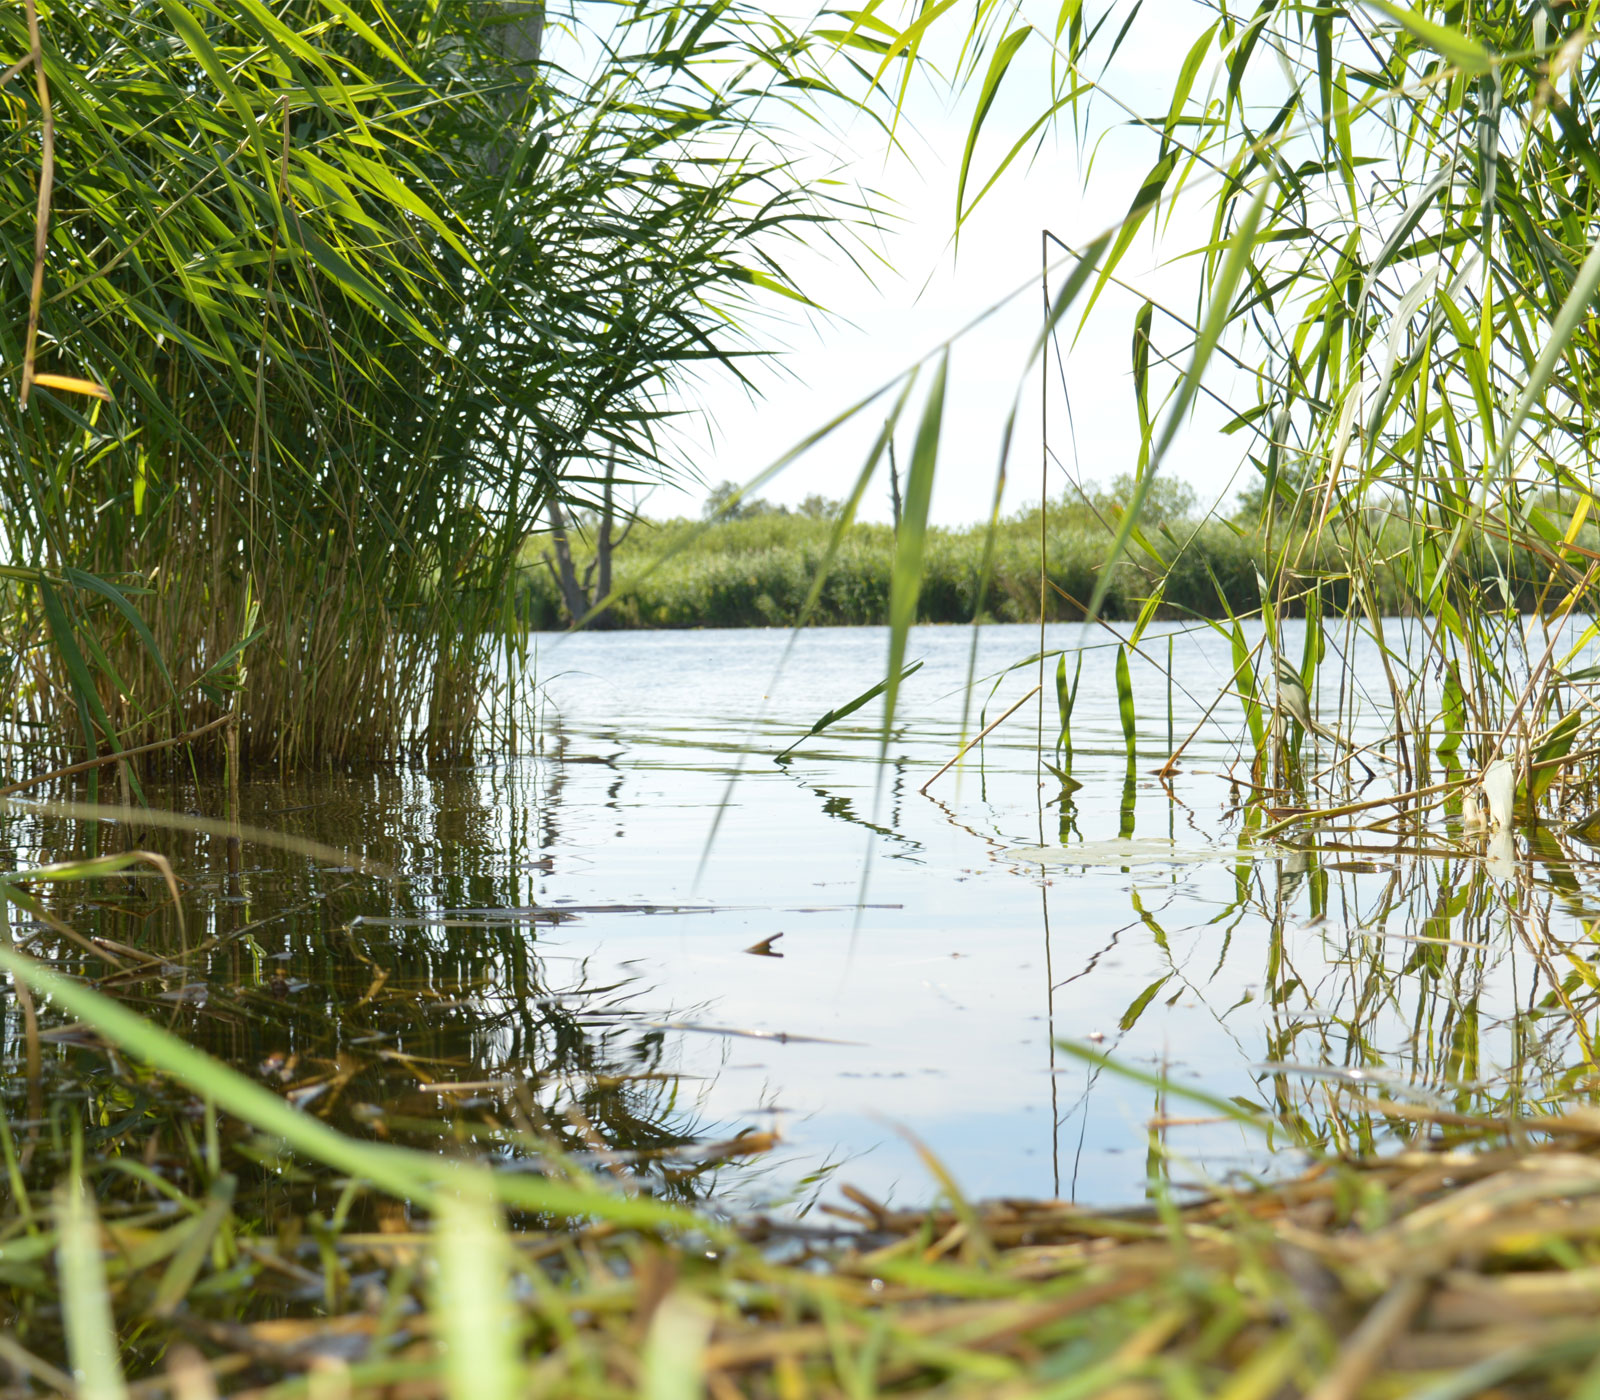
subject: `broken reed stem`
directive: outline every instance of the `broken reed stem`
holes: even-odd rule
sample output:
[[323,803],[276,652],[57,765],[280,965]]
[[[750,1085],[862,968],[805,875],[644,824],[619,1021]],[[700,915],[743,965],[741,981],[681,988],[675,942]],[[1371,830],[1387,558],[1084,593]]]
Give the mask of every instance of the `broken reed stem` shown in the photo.
[[1398,805],[1418,798],[1446,792],[1466,785],[1462,779],[1433,785],[1399,794],[1328,808],[1314,809],[1293,813],[1265,828],[1258,835],[1258,839],[1266,839],[1291,826],[1305,821],[1347,815],[1384,806]]
[[1007,710],[970,741],[959,749],[918,791],[925,794],[932,784],[1016,711],[1042,690],[1042,684],[1037,684]]
[[[1383,798],[1377,798],[1331,808],[1313,809],[1292,814],[1265,828],[1259,834],[1260,839],[1270,838],[1291,825],[1308,820],[1343,816],[1383,806],[1404,804],[1418,798],[1446,793],[1469,785],[1468,780],[1456,779]],[[1567,766],[1575,762],[1600,755],[1600,746],[1530,764],[1527,771],[1532,772]]]
[[31,787],[121,761],[150,752],[164,749],[192,741],[222,726],[231,724],[235,716],[229,714],[198,728],[179,735],[59,768],[0,788],[0,797],[7,797]]

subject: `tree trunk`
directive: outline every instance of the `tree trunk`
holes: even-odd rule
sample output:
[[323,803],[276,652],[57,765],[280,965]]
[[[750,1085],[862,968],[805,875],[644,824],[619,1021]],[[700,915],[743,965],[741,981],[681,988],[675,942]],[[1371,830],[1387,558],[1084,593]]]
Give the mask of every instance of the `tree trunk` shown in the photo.
[[895,452],[894,440],[891,436],[888,447],[893,530],[897,536],[902,512],[902,501]]
[[515,125],[524,101],[537,85],[545,17],[545,0],[488,0],[477,7],[476,17],[480,23],[492,25],[501,53],[515,77],[501,91],[498,101],[506,122],[504,137],[486,156],[486,166],[495,174],[503,174],[522,135]]
[[[588,598],[576,575],[566,521],[558,501],[552,498],[547,506],[552,528],[552,542],[555,560],[552,566],[570,622],[576,624],[589,610]],[[550,556],[547,551],[546,559],[549,563]]]
[[[615,456],[614,452],[608,459],[603,489],[602,508],[597,534],[598,585],[595,601],[600,602],[610,598],[612,584]],[[595,619],[596,627],[608,627],[613,624],[609,610]]]

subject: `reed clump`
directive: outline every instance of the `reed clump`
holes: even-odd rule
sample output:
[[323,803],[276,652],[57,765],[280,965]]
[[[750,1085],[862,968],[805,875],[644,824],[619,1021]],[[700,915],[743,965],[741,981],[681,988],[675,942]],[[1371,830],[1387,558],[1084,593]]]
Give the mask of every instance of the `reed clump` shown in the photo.
[[0,394],[0,542],[8,562],[0,634],[17,664],[0,718],[31,727],[64,757],[115,751],[191,731],[230,711],[241,758],[278,767],[469,753],[494,719],[493,651],[510,625],[510,586],[522,540],[554,501],[582,504],[599,465],[625,458],[634,474],[668,471],[651,425],[687,367],[728,360],[747,339],[755,289],[787,290],[775,253],[796,225],[830,221],[826,198],[790,175],[788,154],[756,118],[765,84],[802,84],[810,102],[835,92],[810,59],[810,40],[731,0],[705,7],[686,53],[674,14],[583,7],[573,24],[603,31],[603,57],[571,66],[545,53],[545,6],[523,0],[341,5],[150,7],[122,0],[37,14],[31,2],[0,11],[7,116],[0,140],[0,257],[17,272],[0,293],[0,359],[21,389]]

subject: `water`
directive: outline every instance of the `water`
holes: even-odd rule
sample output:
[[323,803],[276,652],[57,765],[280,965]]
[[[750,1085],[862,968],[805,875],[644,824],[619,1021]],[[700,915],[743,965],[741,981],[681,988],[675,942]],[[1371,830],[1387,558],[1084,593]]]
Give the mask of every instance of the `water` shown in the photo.
[[[1225,698],[1166,783],[1155,774],[1234,672],[1228,641],[1205,627],[1172,638],[1177,686],[1140,657],[1131,662],[1139,746],[1130,781],[1107,633],[1051,626],[1046,647],[1087,647],[1072,729],[1074,793],[1037,760],[1039,732],[1053,761],[1054,661],[1043,710],[1024,704],[966,763],[919,791],[959,743],[972,638],[968,628],[920,628],[884,765],[875,704],[773,760],[816,720],[883,677],[887,635],[879,629],[825,630],[791,637],[761,630],[543,637],[522,689],[539,697],[519,755],[488,756],[472,769],[321,777],[245,786],[245,821],[336,845],[395,870],[392,882],[250,845],[234,878],[221,841],[145,833],[187,880],[183,937],[150,879],[65,891],[54,907],[77,928],[161,960],[104,983],[151,1016],[350,1132],[521,1159],[541,1133],[600,1163],[629,1163],[670,1193],[715,1195],[735,1208],[805,1208],[849,1183],[887,1201],[921,1202],[936,1190],[926,1151],[972,1196],[1062,1196],[1101,1205],[1144,1197],[1153,1133],[1170,1149],[1173,1176],[1191,1182],[1288,1170],[1310,1140],[1358,1147],[1414,1128],[1362,1109],[1378,1093],[1429,1109],[1506,1110],[1588,1092],[1593,1065],[1582,1028],[1594,990],[1579,953],[1597,916],[1584,847],[1542,835],[1504,869],[1478,858],[1438,813],[1422,858],[1411,835],[1323,835],[1318,851],[1239,846],[1242,709]],[[70,1033],[51,1043],[54,1092],[126,1113],[137,1094],[121,1061]],[[1270,1135],[1075,1057],[1061,1040],[1289,1119]],[[976,674],[990,678],[1039,649],[1038,628],[990,627],[979,634]],[[8,819],[20,863],[54,858],[82,837],[47,816]],[[996,717],[1040,679],[1032,664],[978,687],[965,730]],[[1378,734],[1384,698],[1376,689],[1358,704],[1357,739]],[[214,813],[219,793],[174,790],[156,801]],[[43,931],[36,944],[74,969],[104,973]],[[767,1150],[708,1172],[745,1132]],[[1358,651],[1348,683],[1376,687],[1374,658]],[[20,1021],[7,1000],[6,1055],[20,1062]],[[3,1102],[15,1120],[29,1112],[13,1074]],[[1081,864],[1037,862],[1038,847],[1077,851]],[[1141,647],[1165,667],[1169,640],[1158,630]]]

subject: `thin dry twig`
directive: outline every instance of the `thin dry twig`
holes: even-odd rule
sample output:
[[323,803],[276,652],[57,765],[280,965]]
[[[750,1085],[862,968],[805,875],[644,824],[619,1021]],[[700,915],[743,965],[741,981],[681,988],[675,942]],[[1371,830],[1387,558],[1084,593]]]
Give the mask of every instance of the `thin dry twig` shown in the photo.
[[1042,685],[1035,685],[1014,704],[970,741],[959,749],[919,790],[924,795],[930,786],[964,756],[975,747],[1042,689]]

